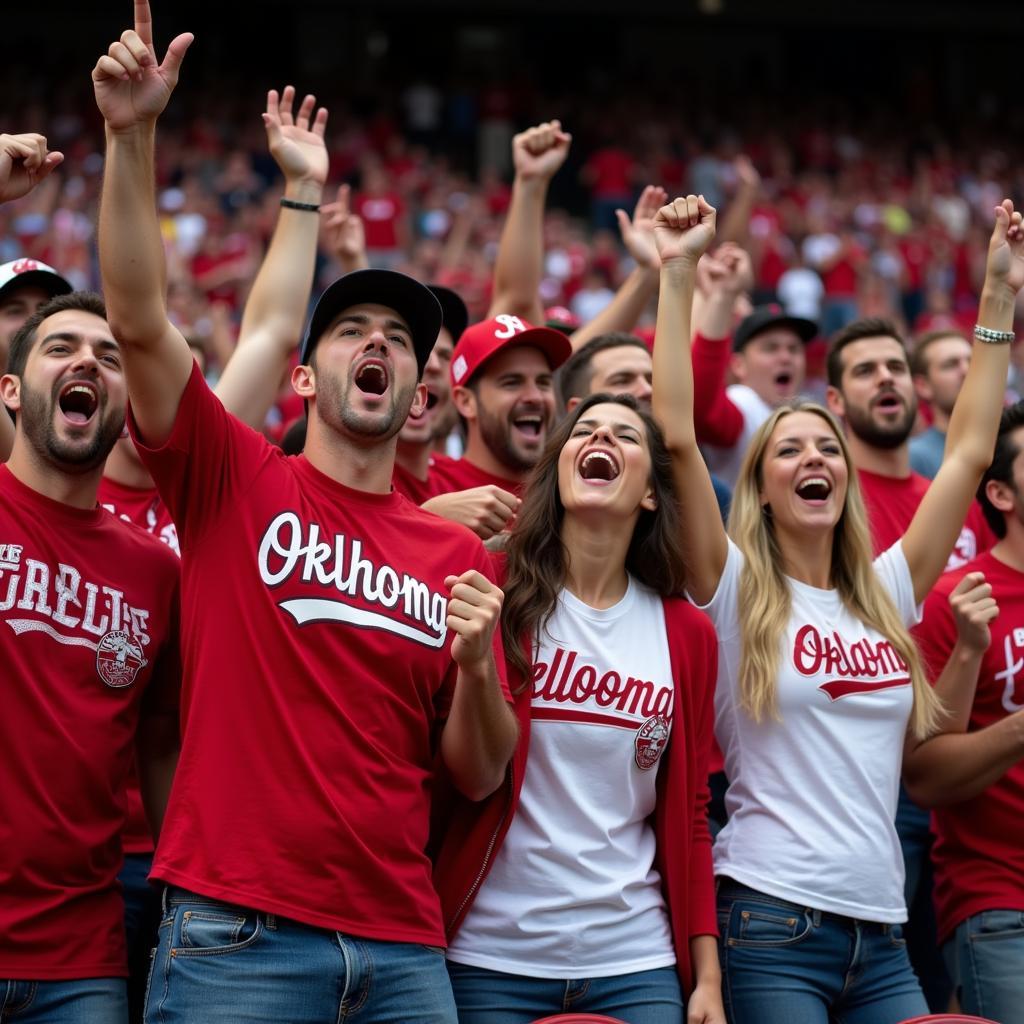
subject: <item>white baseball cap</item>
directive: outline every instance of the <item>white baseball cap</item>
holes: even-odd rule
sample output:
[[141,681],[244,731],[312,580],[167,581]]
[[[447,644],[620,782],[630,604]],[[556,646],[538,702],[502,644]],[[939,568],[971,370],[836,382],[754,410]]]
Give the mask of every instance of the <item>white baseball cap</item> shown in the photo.
[[40,261],[28,258],[23,258],[0,265],[0,300],[7,291],[21,285],[29,285],[41,288],[49,293],[51,297],[73,291],[71,283],[50,266]]

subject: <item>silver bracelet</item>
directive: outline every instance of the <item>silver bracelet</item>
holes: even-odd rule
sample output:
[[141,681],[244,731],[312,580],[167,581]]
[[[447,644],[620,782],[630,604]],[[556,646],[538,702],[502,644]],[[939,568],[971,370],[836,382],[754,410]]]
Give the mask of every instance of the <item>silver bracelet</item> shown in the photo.
[[1012,331],[1001,331],[995,330],[979,325],[975,325],[973,332],[974,338],[980,342],[988,344],[1009,344],[1015,341],[1015,333]]

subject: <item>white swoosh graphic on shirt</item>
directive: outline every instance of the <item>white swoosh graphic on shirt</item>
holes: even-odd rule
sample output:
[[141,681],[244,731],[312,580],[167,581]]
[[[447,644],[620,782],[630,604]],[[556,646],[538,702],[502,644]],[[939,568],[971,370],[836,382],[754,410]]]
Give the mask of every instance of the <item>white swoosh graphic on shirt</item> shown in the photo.
[[18,636],[28,632],[42,632],[62,644],[70,646],[82,646],[97,651],[97,644],[84,638],[64,636],[47,623],[35,620],[15,619],[4,620]]
[[433,648],[439,648],[444,644],[447,630],[438,635],[420,630],[375,612],[350,606],[342,602],[312,598],[283,600],[279,606],[290,614],[299,626],[314,622],[330,621],[348,623],[360,627],[384,630]]

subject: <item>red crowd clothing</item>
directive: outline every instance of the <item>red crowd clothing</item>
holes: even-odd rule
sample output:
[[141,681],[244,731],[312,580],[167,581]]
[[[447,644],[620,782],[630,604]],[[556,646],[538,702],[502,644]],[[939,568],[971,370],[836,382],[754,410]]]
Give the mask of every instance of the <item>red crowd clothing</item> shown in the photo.
[[501,477],[481,469],[464,457],[460,459],[453,459],[444,455],[435,455],[430,471],[429,482],[432,496],[450,493],[488,485],[494,485],[521,497],[525,482]]
[[[428,469],[428,478],[424,481],[396,462],[393,473],[392,484],[394,489],[416,505],[421,505],[437,493],[432,486]],[[437,456],[432,456],[429,469],[432,469]]]
[[364,221],[366,248],[370,250],[396,250],[399,244],[398,226],[404,211],[403,200],[395,192],[378,195],[358,195],[354,202],[355,211]]
[[728,449],[739,441],[744,427],[743,413],[726,394],[725,379],[732,351],[731,337],[713,341],[698,332],[693,339],[692,354],[694,381],[694,419],[698,442]]
[[122,862],[121,833],[125,817],[124,794],[142,701],[166,711],[177,707],[177,639],[178,559],[163,545],[99,507],[82,511],[41,496],[0,465],[0,662],[3,666],[4,769],[0,776],[0,978],[54,980],[127,975],[122,903],[117,877]]
[[[675,687],[676,714],[666,756],[661,759],[654,826],[658,847],[656,866],[661,875],[674,940],[678,971],[684,992],[692,991],[694,982],[689,943],[694,935],[718,935],[710,839],[706,816],[709,747],[713,733],[713,699],[718,659],[716,634],[707,617],[681,599],[664,600],[667,637]],[[520,739],[503,786],[484,802],[472,803],[448,792],[450,803],[435,815],[436,854],[433,881],[440,896],[447,935],[453,937],[486,876],[515,814],[529,750],[532,690],[525,684],[514,699],[520,726]],[[509,670],[511,685],[515,688],[523,682]]]
[[[859,469],[858,476],[868,514],[874,556],[880,554],[903,536],[931,482],[926,478],[913,472],[906,478],[894,478]],[[986,522],[980,506],[973,501],[960,536],[947,565],[947,570],[958,567],[993,546],[996,540]]]
[[[1018,762],[982,793],[964,802],[938,808],[933,812],[935,895],[939,942],[945,942],[963,920],[984,910],[1003,909],[1024,911],[1024,762]],[[1024,707],[1024,575],[987,552],[954,572],[944,574],[925,602],[924,619],[914,632],[933,680],[939,676],[958,635],[947,597],[967,571],[983,571],[999,607],[999,615],[990,627],[992,640],[981,665],[967,732],[977,732]]]
[[[176,555],[180,555],[176,528],[156,488],[133,488],[103,476],[98,491],[98,503],[123,521],[133,523],[166,544]],[[142,802],[137,772],[133,761],[130,769],[127,787],[127,814],[125,827],[122,834],[122,847],[126,854],[151,854],[155,847]]]
[[195,369],[182,397],[172,434],[160,449],[139,448],[179,528],[182,545],[183,749],[153,866],[153,877],[210,897],[369,939],[440,944],[444,936],[427,854],[430,793],[437,742],[457,678],[448,627],[446,576],[475,568],[491,577],[491,563],[479,540],[469,530],[418,509],[396,492],[376,494],[353,490],[320,473],[304,456],[289,457],[226,412]]

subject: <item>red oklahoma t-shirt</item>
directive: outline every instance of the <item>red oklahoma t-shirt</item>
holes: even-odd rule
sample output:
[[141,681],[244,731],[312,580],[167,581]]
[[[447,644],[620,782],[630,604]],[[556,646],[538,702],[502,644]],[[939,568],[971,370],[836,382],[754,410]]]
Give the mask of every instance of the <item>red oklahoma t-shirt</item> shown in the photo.
[[[933,812],[935,888],[939,941],[944,942],[965,918],[989,909],[1024,910],[1024,762],[1018,762],[1000,779],[971,800],[938,808]],[[937,679],[956,641],[956,628],[947,596],[968,571],[983,571],[1000,609],[991,627],[992,642],[982,661],[967,731],[979,731],[1024,707],[1024,575],[996,559],[989,551],[965,566],[942,577],[925,602],[923,622],[914,631],[932,679]]]
[[[105,477],[101,478],[97,497],[100,505],[120,519],[140,527],[167,545],[176,555],[180,555],[176,528],[155,487],[149,488],[134,488]],[[145,854],[154,852],[154,845],[152,835],[141,798],[138,776],[133,762],[127,781],[127,816],[122,838],[123,851],[127,854]]]
[[[218,899],[371,939],[444,944],[444,932],[426,853],[432,768],[439,732],[456,679],[448,628],[446,576],[475,568],[492,578],[489,556],[471,531],[419,509],[396,492],[381,495],[352,490],[319,473],[303,456],[288,457],[226,412],[195,369],[180,402],[173,433],[161,450],[139,449],[179,529],[182,548],[183,739],[181,756],[153,867],[153,877]],[[502,672],[500,636],[495,632],[496,659]]]
[[500,477],[481,469],[464,457],[459,459],[453,459],[447,456],[439,454],[434,456],[428,479],[431,490],[431,497],[488,485],[495,485],[521,498],[524,487],[523,482]]
[[[904,478],[891,478],[860,469],[858,476],[868,514],[874,556],[882,553],[903,536],[910,524],[931,481],[915,472]],[[995,539],[978,504],[973,501],[959,538],[948,560],[946,571],[959,567],[994,545]]]
[[0,466],[0,661],[3,685],[3,769],[0,773],[0,978],[50,980],[127,975],[122,902],[117,876],[121,866],[125,779],[134,757],[134,741],[142,696],[166,710],[177,707],[177,644],[178,560],[165,546],[99,507],[82,511],[52,500],[23,485],[6,466]]

